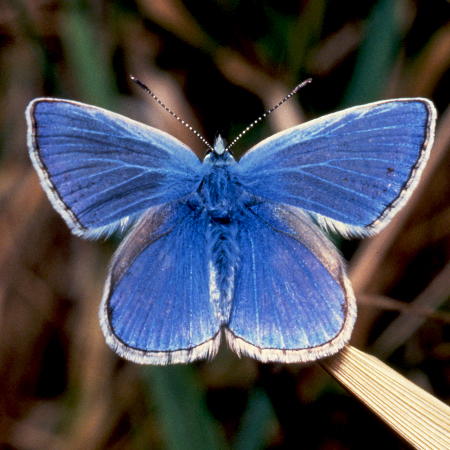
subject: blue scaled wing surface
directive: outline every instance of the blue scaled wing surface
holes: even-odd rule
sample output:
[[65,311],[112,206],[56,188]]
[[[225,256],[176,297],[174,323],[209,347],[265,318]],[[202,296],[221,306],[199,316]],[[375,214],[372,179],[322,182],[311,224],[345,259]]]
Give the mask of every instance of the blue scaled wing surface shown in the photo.
[[245,354],[265,362],[276,361],[289,363],[311,361],[334,353],[343,347],[350,337],[356,315],[355,299],[345,272],[345,265],[338,251],[306,213],[298,208],[265,203],[253,206],[243,215],[239,232],[239,245],[241,252],[241,264],[235,281],[234,298],[226,336],[230,347],[239,354]]
[[102,109],[76,102],[49,98],[35,99],[27,108],[28,144],[32,160],[45,190],[57,210],[64,218],[74,233],[88,237],[95,237],[126,225],[134,217],[151,207],[178,199],[194,191],[200,180],[201,161],[186,145],[164,132]]
[[363,235],[380,231],[408,199],[417,184],[433,143],[436,114],[435,108],[429,100],[417,98],[382,101],[337,112],[289,129],[274,135],[249,150],[233,168],[238,179],[251,194],[279,203],[297,206],[311,213],[321,225],[327,226],[345,235]]
[[144,215],[118,249],[112,262],[99,312],[101,325],[108,344],[120,355],[134,362],[152,364],[185,363],[201,358],[212,357],[217,351],[220,340],[219,324],[209,293],[209,275],[205,237],[206,217],[192,211],[185,202],[174,202],[153,208]]

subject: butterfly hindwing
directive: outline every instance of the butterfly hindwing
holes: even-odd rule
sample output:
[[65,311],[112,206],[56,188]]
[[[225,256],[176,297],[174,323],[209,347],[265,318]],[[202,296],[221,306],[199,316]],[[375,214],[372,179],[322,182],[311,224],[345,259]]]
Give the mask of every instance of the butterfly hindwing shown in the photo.
[[352,108],[325,116],[279,133],[265,140],[247,152],[233,169],[239,180],[252,194],[277,202],[299,207],[315,215],[319,222],[337,229],[345,235],[362,234],[379,231],[406,201],[416,185],[427,159],[433,142],[436,113],[432,103],[425,99],[403,99],[384,101]]
[[234,291],[234,298],[227,336],[228,343],[238,354],[243,353],[263,361],[296,362],[310,361],[334,353],[340,349],[350,337],[356,314],[355,298],[346,275],[343,261],[336,249],[305,213],[300,209],[262,203],[250,208],[240,225],[239,240],[241,260]]
[[155,207],[145,214],[118,250],[111,265],[100,309],[100,321],[108,344],[121,356],[139,363],[164,364],[171,362],[186,362],[215,355],[220,341],[218,320],[210,300],[208,267],[206,255],[205,230],[206,226],[205,218],[193,212],[185,203],[176,202],[171,204]]
[[28,142],[33,163],[39,174],[42,184],[53,204],[76,234],[95,237],[103,232],[111,231],[115,226],[126,224],[127,218],[137,215],[152,206],[172,201],[192,192],[200,180],[201,162],[189,148],[168,134],[105,110],[76,102],[54,99],[35,99],[27,108]]

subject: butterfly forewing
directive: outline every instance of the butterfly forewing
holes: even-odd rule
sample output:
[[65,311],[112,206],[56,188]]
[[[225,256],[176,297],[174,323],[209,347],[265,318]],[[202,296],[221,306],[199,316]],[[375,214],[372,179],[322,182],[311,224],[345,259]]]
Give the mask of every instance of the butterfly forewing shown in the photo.
[[425,99],[404,99],[384,101],[352,108],[311,121],[277,134],[259,144],[249,151],[234,168],[240,182],[254,194],[281,203],[297,206],[315,215],[321,223],[335,228],[344,234],[362,234],[379,231],[408,199],[417,183],[429,154],[433,142],[436,114],[433,104]]
[[28,140],[31,156],[45,190],[55,206],[75,233],[94,237],[103,232],[108,232],[123,221],[140,213],[154,205],[170,202],[194,191],[200,179],[201,163],[197,156],[183,144],[168,134],[105,110],[80,103],[54,99],[36,99],[27,108]]

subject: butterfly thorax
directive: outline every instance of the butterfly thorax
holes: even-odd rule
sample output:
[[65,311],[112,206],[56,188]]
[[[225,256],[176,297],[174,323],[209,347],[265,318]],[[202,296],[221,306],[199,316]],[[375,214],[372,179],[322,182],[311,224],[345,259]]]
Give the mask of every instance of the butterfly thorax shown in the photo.
[[239,261],[238,231],[239,227],[238,223],[239,213],[242,207],[239,201],[243,191],[240,185],[227,168],[236,161],[227,150],[220,153],[213,151],[205,158],[204,164],[211,166],[205,175],[197,192],[199,202],[198,207],[205,219],[206,229],[205,233],[209,265],[210,298],[214,305],[219,322],[223,324],[228,323],[234,290],[235,278]]

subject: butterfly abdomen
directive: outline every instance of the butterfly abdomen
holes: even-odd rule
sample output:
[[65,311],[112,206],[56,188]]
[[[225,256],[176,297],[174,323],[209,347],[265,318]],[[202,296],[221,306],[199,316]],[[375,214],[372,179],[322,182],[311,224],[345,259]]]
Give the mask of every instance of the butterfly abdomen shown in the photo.
[[237,243],[237,238],[238,228],[236,223],[223,224],[211,222],[208,227],[206,236],[210,276],[210,295],[214,305],[218,319],[221,324],[227,323],[229,319],[234,291],[235,278],[240,259],[239,250]]

